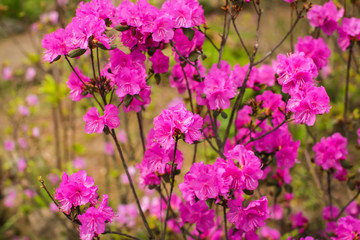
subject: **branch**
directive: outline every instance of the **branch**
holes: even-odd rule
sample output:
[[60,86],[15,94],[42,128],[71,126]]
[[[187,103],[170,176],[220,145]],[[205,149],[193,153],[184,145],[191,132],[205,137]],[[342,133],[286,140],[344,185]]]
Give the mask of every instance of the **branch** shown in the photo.
[[138,240],[142,240],[138,238],[124,233],[112,231],[111,230],[107,230],[109,231],[105,231],[105,232],[101,234],[113,234],[122,236],[126,237],[130,239]]
[[342,214],[351,203],[357,199],[357,198],[360,194],[360,190],[358,190],[357,194],[342,208],[340,212],[336,218],[336,221],[339,219]]

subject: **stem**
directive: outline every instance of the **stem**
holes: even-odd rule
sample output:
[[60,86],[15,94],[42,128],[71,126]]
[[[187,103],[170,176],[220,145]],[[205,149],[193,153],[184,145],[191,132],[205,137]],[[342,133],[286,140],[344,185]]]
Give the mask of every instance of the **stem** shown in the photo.
[[164,223],[164,229],[162,233],[161,239],[164,240],[165,240],[167,227],[167,223],[169,216],[169,214],[171,206],[171,201],[172,193],[174,188],[175,178],[175,169],[174,169],[176,153],[177,149],[178,142],[178,138],[176,136],[174,150],[174,155],[171,168],[171,185],[170,192],[167,204],[166,215]]
[[143,152],[145,153],[146,148],[145,147],[145,141],[143,129],[142,118],[141,110],[140,112],[137,112],[137,118],[139,126],[140,136],[142,144]]
[[116,232],[109,230],[107,231],[106,231],[103,233],[101,234],[113,234],[123,236],[129,238],[129,239],[140,240],[139,238],[123,233],[119,232]]
[[226,206],[224,203],[223,208],[224,222],[225,239],[228,240],[228,232],[227,223],[226,210]]
[[348,94],[349,86],[350,74],[351,60],[353,45],[353,43],[351,43],[349,49],[349,56],[347,64],[346,81],[345,95],[344,104],[344,128],[345,136],[347,136],[347,132],[348,132],[346,128],[347,123],[347,119],[348,101]]
[[228,0],[226,0],[226,4],[224,12],[225,12],[224,17],[224,23],[223,30],[222,39],[219,51],[218,64],[218,68],[220,68],[221,60],[223,53],[224,47],[225,47],[229,32],[230,26],[230,22],[231,18],[228,19],[228,7],[230,7],[228,3]]
[[302,18],[302,14],[304,10],[304,9],[298,13],[297,18],[294,23],[290,29],[278,44],[271,50],[261,59],[253,64],[256,65],[257,65],[263,62],[270,56],[274,53],[277,48],[281,46],[281,45],[292,32],[301,18]]
[[328,189],[327,189],[329,197],[329,204],[331,211],[330,210],[331,215],[331,219],[335,219],[333,218],[333,214],[332,207],[333,209],[332,201],[331,186],[331,174],[328,170],[327,173],[327,179]]
[[110,133],[115,143],[121,159],[125,172],[129,181],[129,184],[136,202],[138,209],[145,227],[148,232],[150,239],[155,239],[155,238],[151,229],[150,228],[140,204],[140,202],[136,193],[136,192],[132,179],[128,170],[128,166],[127,165],[122,151],[115,132],[113,128]]
[[192,163],[193,165],[196,161],[197,149],[197,143],[195,143],[194,146],[193,162]]
[[339,219],[342,214],[351,203],[357,199],[357,198],[360,194],[360,189],[355,196],[342,208],[340,212],[336,218],[336,221]]
[[[192,113],[194,113],[194,109],[193,104],[191,91],[189,86],[189,82],[185,71],[183,66],[181,65],[182,70],[186,83],[186,85],[189,97],[190,103],[190,105]],[[201,77],[200,75],[199,77]]]

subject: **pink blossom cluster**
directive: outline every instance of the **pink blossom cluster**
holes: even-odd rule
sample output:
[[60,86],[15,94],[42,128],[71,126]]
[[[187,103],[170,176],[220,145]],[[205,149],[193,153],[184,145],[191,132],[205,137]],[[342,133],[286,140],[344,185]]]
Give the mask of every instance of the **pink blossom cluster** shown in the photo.
[[343,51],[344,51],[350,46],[351,42],[356,42],[360,41],[360,19],[352,17],[353,18],[343,18],[341,27],[338,28],[338,32],[339,36],[338,40],[338,44]]
[[336,171],[334,176],[339,180],[345,180],[345,176],[347,175],[347,171],[341,166],[340,162],[346,159],[348,153],[347,148],[347,139],[339,133],[335,133],[331,136],[326,138],[324,137],[320,139],[322,140],[314,145],[313,150],[315,153],[315,164],[322,167],[323,169],[328,170],[332,169]]
[[85,131],[87,134],[98,133],[102,133],[106,125],[110,130],[111,130],[118,127],[120,124],[119,111],[118,109],[115,105],[109,104],[105,106],[105,107],[103,116],[100,116],[98,111],[96,107],[94,107],[90,108],[88,112],[84,115],[83,119],[86,123],[85,127]]
[[182,224],[186,223],[195,224],[196,222],[196,230],[200,232],[205,232],[212,228],[215,224],[214,219],[215,215],[215,211],[213,209],[209,209],[205,201],[200,200],[192,205],[187,202],[185,203],[181,203],[180,206],[179,210]]
[[337,223],[337,226],[335,230],[335,234],[336,236],[331,238],[332,240],[351,239],[355,239],[359,237],[360,233],[360,220],[356,218],[350,216],[346,216],[339,219]]
[[330,100],[326,92],[324,87],[317,87],[314,78],[316,78],[318,74],[317,67],[314,62],[310,57],[306,57],[304,52],[296,52],[287,56],[282,54],[278,55],[277,60],[274,64],[274,67],[278,75],[278,81],[281,86],[282,84],[282,91],[289,94],[291,97],[288,102],[287,107],[290,111],[294,113],[295,121],[298,123],[303,123],[310,126],[314,125],[316,119],[316,115],[326,113],[330,111],[330,107],[329,104]]
[[138,51],[133,51],[129,54],[126,54],[118,49],[116,49],[110,52],[110,64],[111,74],[108,75],[113,81],[113,85],[117,86],[116,93],[120,100],[121,101],[126,101],[126,97],[130,96],[132,99],[129,104],[123,104],[123,109],[126,113],[132,110],[138,112],[142,109],[141,107],[146,105],[150,103],[151,87],[146,84],[146,70],[144,62],[146,59],[145,55]]
[[185,200],[191,204],[195,203],[197,199],[201,200],[214,199],[219,202],[221,196],[222,198],[229,199],[231,191],[254,190],[258,185],[258,180],[262,177],[261,162],[259,158],[257,158],[251,150],[247,150],[243,145],[236,145],[233,149],[226,152],[225,155],[227,159],[218,158],[214,164],[205,164],[201,162],[193,164],[188,173],[184,177],[184,182],[179,185],[181,191]]
[[249,202],[249,203],[245,208],[243,205],[242,200],[231,200],[227,203],[230,209],[227,214],[227,218],[229,222],[234,224],[236,229],[239,229],[241,236],[243,232],[248,234],[255,233],[257,228],[265,226],[265,221],[269,216],[268,201],[265,195],[258,200],[254,200]]
[[311,26],[318,27],[327,35],[332,35],[334,31],[336,31],[338,27],[338,22],[342,17],[344,13],[344,9],[342,9],[338,10],[336,6],[332,0],[330,1],[325,3],[323,6],[319,5],[313,5],[309,12],[308,11],[307,18],[309,19],[310,23]]
[[80,169],[80,171],[69,176],[66,172],[63,173],[62,180],[59,186],[56,190],[55,199],[59,201],[60,205],[60,210],[66,214],[70,214],[70,212],[78,207],[87,205],[89,202],[90,206],[83,214],[77,215],[78,219],[81,223],[80,227],[80,236],[81,240],[91,240],[95,236],[104,232],[106,222],[111,222],[114,216],[113,209],[107,204],[108,196],[104,194],[101,202],[97,208],[95,205],[99,203],[98,199],[99,197],[97,193],[98,187],[94,186],[94,182],[93,178],[87,175],[86,171]]

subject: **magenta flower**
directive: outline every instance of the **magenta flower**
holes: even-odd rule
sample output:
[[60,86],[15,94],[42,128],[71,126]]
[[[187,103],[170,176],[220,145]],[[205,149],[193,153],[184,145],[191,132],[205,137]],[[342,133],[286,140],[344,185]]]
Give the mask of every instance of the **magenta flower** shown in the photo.
[[78,215],[78,218],[81,223],[79,227],[80,231],[80,236],[81,240],[92,240],[94,236],[97,236],[105,231],[105,226],[106,216],[100,211],[94,207],[91,207],[86,210],[86,212],[80,215]]
[[173,38],[174,34],[173,28],[174,26],[174,22],[166,15],[162,15],[155,20],[154,25],[152,31],[152,38],[155,42],[159,42],[163,41],[164,42],[168,42]]
[[165,56],[162,52],[161,50],[157,49],[152,57],[148,59],[152,62],[152,67],[154,71],[154,73],[164,73],[168,72],[169,66],[169,57]]
[[277,56],[277,61],[273,63],[274,68],[279,77],[278,78],[278,82],[282,87],[282,91],[291,95],[295,92],[302,90],[309,85],[314,85],[314,78],[318,76],[318,71],[316,66],[311,58],[305,56],[305,54],[301,52],[296,52],[287,56],[282,54]]
[[338,29],[339,36],[338,40],[338,44],[343,51],[345,51],[350,44],[351,41],[360,41],[360,19],[358,18],[344,18],[342,22],[342,26]]
[[68,33],[63,29],[61,28],[50,34],[46,34],[42,40],[42,44],[40,45],[45,49],[46,49],[44,54],[43,57],[44,61],[52,62],[57,58],[62,55],[67,55],[70,51],[74,49],[73,47],[69,45],[68,40]]
[[[302,212],[297,212],[299,213],[295,213],[291,215],[290,216],[290,220],[292,223],[292,228],[299,228],[303,229],[306,228],[307,222],[308,224],[308,220],[307,218],[303,216]],[[301,229],[300,231],[302,231]]]
[[328,48],[326,44],[322,38],[315,39],[310,36],[306,36],[303,38],[299,38],[297,43],[295,46],[295,51],[299,52],[303,52],[305,55],[305,57],[308,57],[312,59],[316,65],[318,69],[320,69],[328,65],[328,60],[331,54],[331,50]]
[[233,149],[225,153],[224,154],[228,160],[227,165],[224,172],[222,176],[224,179],[228,178],[232,179],[230,188],[235,190],[242,189],[253,190],[257,188],[258,184],[258,180],[261,179],[263,172],[261,169],[261,162],[259,158],[255,156],[254,152],[248,150],[242,145],[236,145]]
[[195,141],[198,141],[202,139],[202,135],[200,130],[203,122],[201,117],[186,110],[185,104],[179,104],[174,107],[169,108],[162,111],[160,115],[154,118],[154,137],[160,144],[164,149],[168,149],[175,144],[174,137],[180,137],[181,133],[185,136],[185,141],[191,144]]
[[5,140],[4,143],[4,147],[6,151],[11,151],[15,149],[15,142],[11,140]]
[[320,5],[313,5],[309,12],[308,11],[307,18],[309,19],[311,27],[312,26],[321,28],[326,35],[330,36],[338,27],[338,20],[342,17],[344,13],[344,9],[337,10],[337,8],[334,3],[333,1],[329,1],[322,6]]
[[274,240],[279,240],[281,235],[280,236],[280,232],[276,229],[275,229],[268,227],[265,226],[260,229],[260,235],[263,239]]
[[[90,78],[85,75],[75,66],[74,68],[75,70],[76,71],[71,73],[68,80],[67,85],[70,90],[70,95],[72,100],[75,101],[79,101],[83,98],[92,96],[90,94],[86,94],[86,96],[83,95],[83,92],[87,89],[84,85],[83,83],[87,84],[88,83],[90,82]],[[79,78],[80,76],[81,80]]]
[[340,211],[337,207],[333,206],[327,206],[323,208],[323,218],[328,221],[332,221],[332,220],[336,219],[336,218],[340,212]]
[[69,176],[64,172],[62,177],[62,181],[60,184],[58,189],[56,189],[55,199],[59,201],[61,206],[61,211],[65,212],[65,213],[69,214],[71,208],[87,204],[89,202],[94,205],[96,204],[98,198],[97,191],[97,186],[93,186],[94,182],[93,178],[87,175],[86,171],[82,170]]
[[265,220],[269,217],[268,201],[265,195],[258,200],[251,201],[247,207],[243,207],[241,201],[235,200],[231,200],[227,203],[230,209],[227,214],[227,218],[229,222],[234,224],[236,228],[241,230],[245,232],[255,231],[259,227],[265,226]]
[[192,224],[196,223],[196,229],[201,232],[204,232],[214,226],[214,222],[215,212],[213,209],[209,209],[205,201],[199,201],[192,205],[190,205],[187,203],[183,204],[183,203],[180,204],[180,208],[179,210],[182,223],[183,224],[186,222]]
[[84,115],[83,119],[86,123],[85,127],[85,131],[87,134],[98,133],[102,133],[105,126],[105,123],[103,118],[99,116],[99,113],[96,107],[91,107],[88,112]]
[[[138,214],[138,210],[136,204],[121,204],[117,206],[117,210],[118,214],[117,214],[114,219],[122,228],[122,226],[126,226],[130,228],[135,226],[136,225],[136,221]],[[144,204],[141,204],[141,206],[144,206]]]
[[311,87],[307,88],[304,92],[298,92],[292,95],[292,97],[288,103],[288,109],[295,113],[295,121],[298,123],[303,123],[309,126],[314,125],[316,119],[316,115],[321,114],[328,113],[331,107],[329,105],[330,101],[329,97],[326,92],[325,88],[322,86],[320,87]]
[[360,220],[352,217],[350,216],[345,216],[347,217],[343,217],[338,220],[338,225],[335,231],[335,233],[336,237],[331,238],[334,240],[352,240],[357,238],[360,234]]
[[105,106],[104,115],[102,118],[103,118],[104,122],[104,124],[108,126],[110,130],[115,128],[119,127],[120,123],[119,112],[118,108],[115,105],[109,104]]
[[[174,46],[179,52],[182,56],[186,57],[190,56],[188,55],[195,50],[202,50],[202,47],[205,39],[205,35],[199,31],[195,29],[194,28],[195,33],[194,36],[191,41],[189,40],[187,36],[185,36],[182,29],[176,29],[173,38]],[[174,48],[173,50],[176,54],[175,55],[175,59],[178,63],[180,60],[178,55]]]
[[322,168],[327,170],[331,168],[337,169],[337,168],[341,167],[340,161],[346,159],[348,152],[346,148],[347,146],[347,139],[343,137],[340,133],[336,133],[331,136],[327,138],[323,137],[320,142],[319,142],[312,148],[315,153],[315,164],[321,166]]

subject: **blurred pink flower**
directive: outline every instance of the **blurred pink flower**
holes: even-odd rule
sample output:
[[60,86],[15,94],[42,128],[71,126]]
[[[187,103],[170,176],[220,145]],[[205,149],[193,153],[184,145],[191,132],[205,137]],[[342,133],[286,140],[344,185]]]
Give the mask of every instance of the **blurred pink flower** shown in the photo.
[[39,138],[40,136],[40,129],[38,127],[34,127],[32,130],[32,136],[36,138]]
[[18,111],[21,116],[28,116],[30,115],[30,111],[29,110],[26,106],[21,105],[19,106],[18,107]]
[[9,191],[5,194],[4,202],[4,206],[8,208],[11,208],[15,206],[15,201],[17,197],[17,193],[16,193],[15,189],[11,188],[7,190]]
[[76,169],[84,169],[86,168],[86,164],[84,159],[79,157],[78,157],[74,159],[73,162],[73,167]]
[[4,67],[2,71],[3,79],[9,81],[7,80],[12,80],[13,78],[13,70],[9,67]]
[[12,140],[5,140],[4,143],[4,147],[6,151],[11,151],[15,149],[15,142]]
[[30,81],[34,80],[34,79],[36,75],[36,69],[34,67],[31,67],[27,68],[27,69],[25,73],[25,79],[26,81]]
[[27,167],[27,164],[24,158],[19,158],[17,162],[17,167],[19,172],[23,173]]
[[37,96],[33,94],[31,94],[26,97],[26,101],[29,106],[33,106],[38,105],[39,101]]

